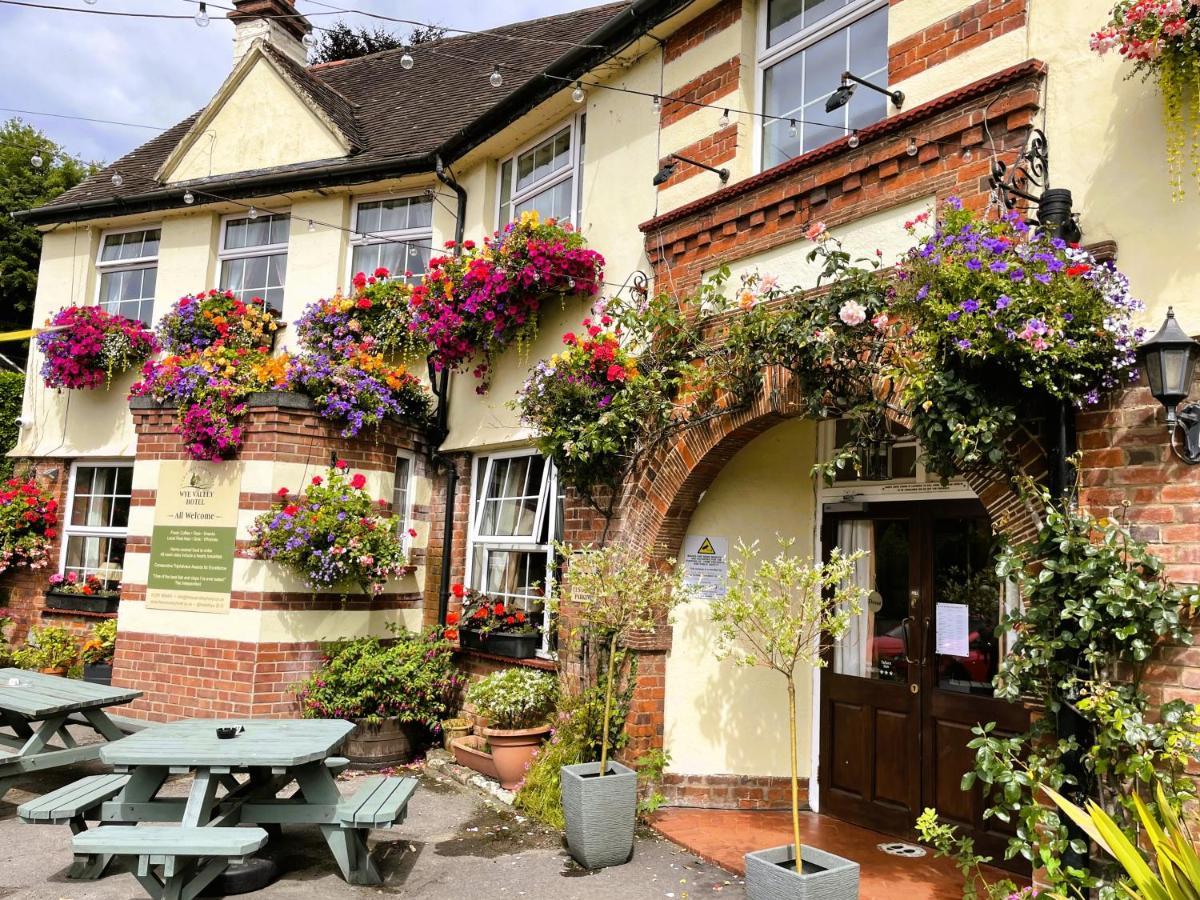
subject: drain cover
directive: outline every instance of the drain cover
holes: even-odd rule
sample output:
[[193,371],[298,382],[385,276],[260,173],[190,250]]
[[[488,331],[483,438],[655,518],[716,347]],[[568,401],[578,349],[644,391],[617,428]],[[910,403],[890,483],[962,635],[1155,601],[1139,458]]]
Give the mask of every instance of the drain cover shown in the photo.
[[924,857],[927,851],[924,847],[903,842],[889,842],[877,845],[880,850],[890,855],[901,857],[916,858]]

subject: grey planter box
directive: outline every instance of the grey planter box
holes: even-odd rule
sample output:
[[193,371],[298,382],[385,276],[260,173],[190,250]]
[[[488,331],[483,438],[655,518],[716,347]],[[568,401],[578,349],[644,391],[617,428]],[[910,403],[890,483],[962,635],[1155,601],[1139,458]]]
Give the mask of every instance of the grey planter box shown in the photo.
[[802,868],[799,874],[792,868],[783,866],[795,859],[794,846],[790,844],[745,854],[745,881],[746,895],[749,900],[856,900],[859,896],[859,864],[819,849],[802,845]]
[[561,792],[569,851],[576,861],[585,868],[594,869],[627,863],[632,854],[637,805],[637,777],[635,771],[610,760],[608,774],[598,778],[599,762],[561,767]]

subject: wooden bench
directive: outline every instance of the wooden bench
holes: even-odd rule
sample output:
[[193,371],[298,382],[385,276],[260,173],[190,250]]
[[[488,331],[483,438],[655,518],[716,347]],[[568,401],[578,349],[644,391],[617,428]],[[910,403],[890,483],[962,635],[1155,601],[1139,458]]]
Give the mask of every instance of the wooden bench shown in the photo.
[[[69,824],[72,834],[79,835],[87,830],[86,819],[99,817],[93,814],[103,803],[117,795],[129,781],[130,775],[108,774],[88,776],[19,806],[18,815],[22,821],[31,824]],[[66,876],[71,880],[91,880],[101,877],[112,858],[112,854],[77,854]]]
[[406,777],[371,776],[363,780],[355,793],[338,804],[337,812],[341,827],[353,829],[387,827],[404,821],[407,805],[418,784],[416,778]]
[[[154,900],[194,900],[232,861],[239,861],[261,849],[268,839],[267,832],[260,828],[228,827],[146,827],[103,826],[77,835],[73,838],[73,849],[78,854],[103,855],[135,858],[137,862],[133,874]],[[153,869],[162,866],[161,876]]]
[[335,776],[339,775],[349,766],[350,762],[346,757],[327,757],[324,762],[325,767]]

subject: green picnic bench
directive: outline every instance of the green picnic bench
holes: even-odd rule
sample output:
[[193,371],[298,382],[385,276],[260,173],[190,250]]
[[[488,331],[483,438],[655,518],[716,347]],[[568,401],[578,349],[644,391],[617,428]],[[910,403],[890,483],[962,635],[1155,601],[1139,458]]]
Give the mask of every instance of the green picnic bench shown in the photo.
[[[377,775],[357,780],[357,791],[343,798],[334,777],[349,765],[345,758],[328,755],[340,745],[353,726],[341,720],[191,720],[150,727],[104,748],[100,758],[118,770],[113,775],[91,776],[22,805],[17,813],[28,824],[70,824],[76,861],[67,875],[81,879],[99,878],[113,857],[124,857],[150,897],[193,898],[231,863],[259,848],[243,849],[248,835],[270,835],[284,825],[318,825],[346,881],[353,884],[380,884],[383,879],[368,850],[369,830],[403,822],[417,779]],[[194,775],[188,798],[158,796],[170,774]],[[215,735],[217,727],[245,727],[234,739],[222,740]],[[291,783],[298,789],[286,798],[278,794]],[[236,838],[207,837],[208,833],[232,833]],[[100,821],[100,827],[88,831],[88,821]],[[176,827],[138,823],[180,823]]]

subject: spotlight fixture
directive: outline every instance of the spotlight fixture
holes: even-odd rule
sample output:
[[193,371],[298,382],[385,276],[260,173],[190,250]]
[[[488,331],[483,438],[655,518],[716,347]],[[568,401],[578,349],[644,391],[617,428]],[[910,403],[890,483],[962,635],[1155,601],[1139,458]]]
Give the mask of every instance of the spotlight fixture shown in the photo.
[[861,85],[889,97],[893,105],[898,109],[902,108],[905,98],[904,92],[897,90],[890,90],[865,80],[848,71],[842,73],[841,83],[829,97],[826,102],[825,107],[826,112],[832,112],[846,105],[854,93],[856,84]]
[[722,184],[728,183],[730,172],[728,168],[718,168],[678,154],[673,153],[668,155],[668,161],[660,169],[654,177],[652,182],[655,187],[664,183],[674,175],[678,162],[686,163],[716,174],[719,178]]

